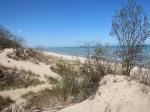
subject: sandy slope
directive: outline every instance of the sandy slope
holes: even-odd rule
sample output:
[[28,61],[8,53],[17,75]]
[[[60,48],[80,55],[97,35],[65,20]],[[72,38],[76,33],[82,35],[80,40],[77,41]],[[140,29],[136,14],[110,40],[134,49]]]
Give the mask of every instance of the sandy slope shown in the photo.
[[[40,63],[39,65],[32,63],[34,62],[26,61],[17,61],[13,59],[11,59],[6,56],[8,52],[9,53],[12,52],[12,49],[6,49],[1,53],[0,54],[0,64],[4,65],[5,66],[12,67],[16,66],[18,70],[19,69],[23,69],[32,71],[32,72],[37,74],[39,75],[41,80],[44,81],[46,81],[46,79],[44,75],[55,77],[58,77],[58,75],[50,70],[50,66],[43,63]],[[41,90],[42,89],[46,88],[50,88],[51,87],[47,82],[45,83],[40,85],[28,87],[29,88],[24,88],[14,89],[10,90],[0,91],[0,95],[3,96],[8,96],[13,99],[17,101],[18,102],[22,101],[23,100],[19,97],[22,95],[30,91],[37,92]]]
[[[150,88],[143,85],[137,82],[132,80],[132,81],[127,80],[127,77],[123,76],[116,76],[116,82],[113,81],[114,78],[113,75],[107,75],[102,79],[101,84],[102,84],[97,92],[97,93],[93,99],[88,99],[82,102],[65,108],[59,111],[60,112],[150,112],[150,91],[149,93]],[[12,59],[6,58],[6,54],[12,51],[7,49],[2,53],[0,53],[0,63],[7,66],[15,66],[19,69],[23,68],[27,70],[31,70],[31,71],[40,75],[41,76],[41,80],[45,80],[44,74],[54,77],[58,75],[54,73],[49,69],[49,66],[44,64],[45,63],[40,63],[40,65],[33,64],[32,62],[26,61],[16,61]],[[9,96],[14,99],[18,101],[22,100],[21,99],[20,96],[25,93],[29,91],[32,91],[37,92],[42,89],[50,86],[51,85],[45,84],[41,85],[39,85],[35,87],[24,88],[20,89],[10,90],[0,91],[0,95],[5,96]],[[51,55],[61,57],[63,58],[72,60],[74,58],[71,56],[63,55],[55,53],[44,53],[47,55]],[[84,61],[84,57],[80,59]],[[9,59],[10,63],[7,63]]]
[[37,92],[41,90],[46,88],[50,88],[51,86],[52,85],[45,83],[47,84],[43,84],[35,86],[31,86],[27,88],[23,88],[8,90],[0,91],[0,96],[7,97],[8,96],[14,100],[18,102],[21,102],[22,100],[21,96],[25,94],[26,93],[31,92],[29,91],[36,92]]
[[[60,112],[150,112],[150,88],[133,80],[131,81],[130,82],[126,76],[116,76],[116,82],[114,82],[114,76],[112,75],[108,75],[104,77],[101,83],[102,84],[104,84],[98,88],[100,89],[97,92],[97,93],[93,99],[88,99],[82,102],[65,108],[59,111]],[[74,57],[55,53],[48,52],[49,53],[45,52],[47,55],[52,55],[72,60],[73,58]],[[84,61],[86,59],[81,57],[80,60]],[[138,70],[134,70],[131,72],[135,72]]]
[[[143,85],[138,83],[135,81],[128,81],[126,76],[117,76],[116,78],[116,82],[113,82],[113,75],[107,75],[109,76],[105,76],[102,81],[101,84],[103,83],[103,84],[99,89],[97,93],[93,99],[89,99],[77,104],[70,106],[59,111],[60,112],[150,112],[150,94],[148,91],[150,88],[147,88],[149,87],[143,89]],[[146,91],[141,91],[144,90]],[[147,93],[144,93],[145,92]]]
[[40,79],[45,81],[45,77],[44,75],[55,77],[59,76],[58,75],[50,70],[50,65],[46,65],[45,63],[34,64],[33,62],[27,61],[17,61],[13,59],[9,58],[5,55],[8,55],[6,54],[12,52],[12,49],[6,49],[1,53],[0,54],[0,64],[10,67],[15,67],[15,66],[19,69],[23,69],[32,71],[32,72],[37,74],[40,75]]

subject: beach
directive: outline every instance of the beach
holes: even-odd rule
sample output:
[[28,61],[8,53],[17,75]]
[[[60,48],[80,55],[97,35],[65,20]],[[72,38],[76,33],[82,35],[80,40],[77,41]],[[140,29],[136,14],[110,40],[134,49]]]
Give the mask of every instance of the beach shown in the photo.
[[[129,112],[149,112],[150,108],[150,104],[149,99],[150,98],[149,87],[146,86],[135,81],[135,80],[130,81],[129,82],[127,77],[126,76],[122,76],[118,74],[115,78],[115,82],[113,82],[114,78],[113,74],[109,74],[103,78],[101,82],[100,82],[102,86],[100,86],[96,94],[92,99],[90,98],[85,100],[80,103],[74,104],[59,111],[62,112],[100,112]],[[46,65],[45,63],[33,64],[32,62],[28,61],[16,61],[7,57],[7,53],[13,52],[12,51],[12,49],[6,49],[1,53],[0,54],[0,63],[5,66],[12,67],[16,66],[18,69],[22,69],[29,70],[40,75],[39,79],[43,81],[45,81],[45,83],[40,85],[35,86],[31,86],[27,88],[21,88],[9,90],[0,91],[0,95],[6,97],[8,96],[14,100],[19,104],[20,103],[25,101],[21,96],[31,91],[38,93],[38,91],[39,91],[45,88],[51,88],[50,84],[46,82],[46,80],[44,76],[45,75],[58,78],[56,77],[59,75],[53,72],[48,68],[52,65]],[[81,57],[76,57],[50,52],[44,52],[44,55],[53,56],[69,60],[78,59],[82,60],[80,61],[85,61],[85,58]],[[146,93],[144,92],[143,92],[142,88],[145,88]],[[45,112],[53,112],[49,110],[48,110]]]
[[50,55],[54,56],[65,59],[70,60],[77,60],[78,59],[82,62],[83,62],[87,59],[85,57],[77,56],[73,55],[75,56],[71,55],[68,55],[59,53],[51,52],[42,52],[46,55]]

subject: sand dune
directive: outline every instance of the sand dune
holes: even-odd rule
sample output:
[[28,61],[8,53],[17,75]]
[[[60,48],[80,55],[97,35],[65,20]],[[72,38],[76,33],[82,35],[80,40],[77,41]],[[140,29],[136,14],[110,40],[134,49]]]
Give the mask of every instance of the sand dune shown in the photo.
[[1,53],[0,54],[0,64],[10,67],[17,67],[17,69],[24,69],[28,71],[28,70],[32,71],[32,72],[37,74],[40,75],[40,79],[45,81],[45,77],[44,75],[55,77],[59,76],[58,75],[50,70],[50,65],[46,65],[45,63],[41,63],[41,62],[38,64],[34,64],[33,62],[27,61],[17,61],[13,59],[9,58],[6,56],[8,52],[9,53],[13,52],[13,50],[11,49],[6,49]]
[[[65,108],[59,111],[60,112],[150,112],[150,91],[149,93],[150,88],[133,80],[128,80],[128,77],[119,75],[117,75],[114,83],[114,76],[112,75],[107,75],[101,81],[99,89],[94,97],[73,105]],[[13,51],[10,49],[6,49],[4,52],[0,53],[0,62],[1,64],[6,66],[13,67],[15,66],[19,69],[31,70],[31,71],[40,75],[40,79],[44,81],[46,80],[44,76],[45,74],[49,76],[55,77],[59,76],[57,74],[52,72],[49,67],[51,66],[41,63],[38,65],[33,63],[29,61],[16,61],[7,57],[6,54]],[[0,95],[5,96],[10,96],[10,97],[18,102],[22,101],[21,95],[22,95],[30,91],[37,92],[45,88],[50,88],[50,85],[47,83],[38,86],[25,88],[10,90],[0,91]],[[51,55],[71,60],[75,58],[74,57],[55,53],[50,53],[44,52],[46,56],[47,55]],[[86,59],[81,57],[80,56],[80,60],[84,61]],[[52,111],[48,111],[46,112],[50,112]]]
[[18,104],[18,102],[22,102],[23,98],[22,100],[21,96],[31,91],[33,92],[37,92],[41,90],[46,88],[50,88],[51,86],[52,85],[45,83],[47,84],[43,84],[35,86],[31,86],[27,88],[23,88],[8,90],[0,91],[0,96],[7,97],[8,96],[12,99],[16,101]]
[[[150,112],[150,93],[144,93],[143,89],[142,91],[143,86],[144,85],[140,84],[135,81],[128,81],[126,76],[116,76],[116,82],[113,82],[113,75],[109,75],[104,77],[101,83],[104,83],[99,89],[97,93],[93,99],[88,99],[80,103],[70,106],[59,111],[60,112]],[[149,90],[150,88],[148,87],[145,89]]]
[[58,74],[55,73],[50,70],[50,66],[45,64],[46,63],[39,63],[38,65],[33,63],[34,62],[26,61],[17,61],[13,59],[7,57],[7,54],[12,52],[12,49],[6,49],[1,53],[0,54],[0,64],[1,64],[8,67],[16,67],[18,69],[23,69],[28,71],[29,70],[33,72],[34,73],[38,74],[40,77],[38,78],[42,81],[45,81],[45,83],[40,85],[35,86],[31,86],[27,88],[23,88],[15,89],[10,90],[0,91],[0,95],[6,97],[8,96],[13,99],[17,102],[21,102],[22,100],[21,95],[22,95],[30,91],[36,92],[42,90],[40,89],[49,88],[52,86],[46,82],[46,80],[45,75],[54,77],[58,77]]

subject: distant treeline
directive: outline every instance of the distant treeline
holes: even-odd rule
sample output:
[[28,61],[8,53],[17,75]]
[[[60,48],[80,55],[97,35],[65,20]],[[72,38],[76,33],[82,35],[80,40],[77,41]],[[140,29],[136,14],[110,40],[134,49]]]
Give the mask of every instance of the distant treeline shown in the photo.
[[17,35],[12,34],[11,32],[2,26],[0,24],[0,48],[3,49],[8,48],[12,48],[23,47],[24,39],[21,37]]

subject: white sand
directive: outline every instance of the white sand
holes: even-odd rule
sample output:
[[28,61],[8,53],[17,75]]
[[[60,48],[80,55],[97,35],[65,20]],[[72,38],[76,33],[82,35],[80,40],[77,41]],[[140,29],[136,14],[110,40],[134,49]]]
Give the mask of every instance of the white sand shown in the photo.
[[10,49],[6,49],[1,53],[0,54],[0,64],[1,64],[8,67],[16,67],[18,69],[24,69],[28,71],[29,70],[33,72],[34,73],[38,74],[40,77],[38,78],[42,81],[45,81],[46,83],[39,85],[26,88],[14,89],[10,90],[0,91],[0,96],[8,97],[6,96],[8,96],[13,99],[17,102],[21,102],[22,100],[21,96],[26,93],[30,91],[36,92],[42,90],[40,89],[49,88],[52,86],[46,82],[46,80],[45,75],[54,77],[58,77],[58,74],[55,73],[50,70],[50,66],[45,64],[45,63],[34,64],[33,62],[27,61],[17,61],[13,59],[7,57],[7,54],[12,52],[14,50]]
[[31,86],[27,88],[23,88],[15,89],[8,90],[0,91],[0,96],[7,97],[8,96],[14,100],[18,102],[16,103],[21,102],[22,102],[22,100],[21,96],[25,94],[26,93],[31,92],[29,91],[36,92],[37,92],[41,90],[46,88],[50,88],[51,86],[52,85],[45,83],[47,84],[43,84],[35,86]]
[[[109,75],[104,77],[101,83],[106,82],[105,84],[100,87],[95,96],[94,99],[88,99],[80,103],[72,105],[61,110],[58,112],[150,112],[150,87],[148,87],[135,81],[130,81],[126,79],[129,77],[123,76],[116,76],[116,78],[115,78],[117,82],[113,82],[114,77],[113,75]],[[71,60],[75,58],[74,57],[60,54],[48,52],[47,54],[60,57]],[[84,61],[86,59],[81,57],[80,60]],[[136,72],[136,68],[138,67],[135,67],[132,72]]]
[[[100,86],[98,91],[94,98],[95,99],[88,99],[82,102],[65,108],[59,111],[60,112],[150,112],[150,91],[149,93],[150,88],[139,83],[135,81],[128,81],[126,76],[116,76],[116,82],[112,82],[114,78],[113,75],[108,75],[103,78],[101,83],[106,82],[101,86]],[[44,74],[54,77],[58,75],[54,73],[49,69],[49,66],[44,64],[45,63],[40,63],[40,65],[33,64],[32,62],[26,61],[27,62],[21,61],[16,61],[12,59],[7,58],[6,56],[7,52],[11,52],[12,51],[7,49],[2,53],[0,53],[0,63],[7,66],[15,66],[19,69],[23,68],[27,70],[31,70],[31,71],[40,75],[42,80],[45,80]],[[42,89],[51,86],[46,83],[46,84],[41,85],[34,87],[24,88],[12,90],[8,90],[2,91],[1,90],[0,95],[5,96],[9,96],[14,99],[18,101],[22,100],[21,99],[20,96],[25,93],[30,91],[34,91],[37,92]],[[45,52],[45,55],[51,55],[71,60],[77,57],[74,57],[65,55],[49,52]],[[86,59],[81,57],[79,59],[84,61]],[[10,63],[7,63],[9,59]]]
[[34,64],[33,62],[27,61],[17,61],[13,59],[9,58],[6,56],[8,52],[9,53],[10,53],[14,50],[10,49],[6,49],[1,53],[0,54],[0,64],[10,67],[15,67],[16,65],[17,69],[24,69],[28,71],[30,70],[31,71],[34,73],[38,74],[39,76],[40,74],[40,79],[45,81],[46,79],[45,80],[45,75],[55,77],[59,76],[58,75],[50,70],[50,65],[46,65],[45,63]]
[[65,59],[70,60],[74,60],[78,59],[83,62],[86,58],[77,56],[73,56],[61,54],[52,52],[42,52],[46,55],[50,55],[54,56]]
[[[130,81],[130,83],[125,76],[116,76],[117,82],[113,82],[113,75],[108,75],[103,78],[102,82],[106,82],[105,84],[100,87],[97,93],[94,98],[95,99],[89,99],[77,104],[70,106],[59,111],[60,112],[150,112],[150,92],[146,93],[143,92],[142,89],[144,86],[134,81]],[[150,88],[148,87],[144,90],[148,91]]]

